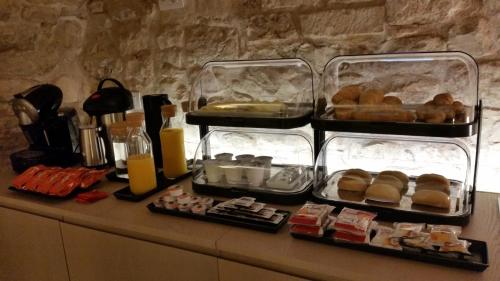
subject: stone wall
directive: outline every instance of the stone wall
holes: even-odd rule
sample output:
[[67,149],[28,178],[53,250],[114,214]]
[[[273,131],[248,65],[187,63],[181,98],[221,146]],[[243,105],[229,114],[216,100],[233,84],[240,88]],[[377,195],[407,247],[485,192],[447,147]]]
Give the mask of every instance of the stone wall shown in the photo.
[[26,145],[8,102],[12,95],[37,83],[47,82],[56,84],[64,90],[64,104],[79,107],[96,86],[99,79],[109,76],[122,80],[127,87],[143,94],[165,92],[176,100],[186,99],[195,75],[205,62],[215,59],[301,57],[311,62],[319,74],[328,60],[336,55],[415,51],[461,50],[473,55],[480,65],[480,91],[485,105],[481,168],[482,188],[494,188],[491,179],[500,169],[495,161],[500,155],[500,71],[500,2],[493,0],[414,0],[410,1],[390,0],[162,0],[170,10],[160,10],[157,0],[0,0],[0,160],[7,164],[8,154]]

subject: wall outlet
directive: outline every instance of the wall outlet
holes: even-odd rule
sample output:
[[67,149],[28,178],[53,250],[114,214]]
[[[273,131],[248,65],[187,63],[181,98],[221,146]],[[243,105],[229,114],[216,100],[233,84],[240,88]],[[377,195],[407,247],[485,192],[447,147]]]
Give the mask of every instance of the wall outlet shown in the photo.
[[179,9],[184,7],[184,1],[186,0],[157,0],[159,1],[159,5],[160,11],[170,10],[175,9]]

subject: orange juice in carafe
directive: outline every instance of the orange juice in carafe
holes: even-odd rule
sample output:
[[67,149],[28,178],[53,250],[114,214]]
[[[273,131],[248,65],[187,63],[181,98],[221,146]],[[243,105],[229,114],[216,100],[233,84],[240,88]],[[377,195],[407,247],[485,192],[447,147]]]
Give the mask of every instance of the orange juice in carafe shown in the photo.
[[154,162],[153,157],[149,154],[130,155],[127,162],[130,189],[133,194],[139,195],[147,192],[153,189],[157,186]]
[[161,107],[164,122],[160,131],[160,137],[163,162],[163,173],[166,178],[174,178],[188,173],[185,155],[184,140],[184,133],[183,128],[172,126],[176,115],[176,105],[165,105]]
[[184,132],[182,128],[163,128],[160,133],[160,137],[162,150],[163,164],[163,173],[166,178],[174,178],[182,175],[187,173],[187,166],[185,157],[184,138]]

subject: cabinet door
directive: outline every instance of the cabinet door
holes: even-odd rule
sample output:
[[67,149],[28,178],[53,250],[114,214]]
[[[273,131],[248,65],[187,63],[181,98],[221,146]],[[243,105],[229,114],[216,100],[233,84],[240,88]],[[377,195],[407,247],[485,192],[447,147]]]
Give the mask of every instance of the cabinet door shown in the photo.
[[308,280],[297,277],[261,268],[239,263],[222,259],[219,259],[219,269],[220,281],[232,281],[236,280],[241,281],[253,281],[257,280],[276,281],[306,281]]
[[81,227],[69,224],[61,223],[71,281],[104,280],[136,281],[161,280],[174,280],[178,281],[187,280],[218,280],[217,259],[214,257],[140,240]]
[[69,281],[60,229],[59,221],[38,216],[6,208],[0,207],[0,280],[31,281],[35,280],[40,281]]

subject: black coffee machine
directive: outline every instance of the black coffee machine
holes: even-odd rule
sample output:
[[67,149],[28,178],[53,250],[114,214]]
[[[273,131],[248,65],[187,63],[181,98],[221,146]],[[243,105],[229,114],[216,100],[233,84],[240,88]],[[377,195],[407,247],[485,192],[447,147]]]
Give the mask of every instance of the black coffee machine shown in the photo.
[[[107,78],[100,81],[96,91],[86,99],[83,105],[83,109],[93,120],[91,122],[95,121],[96,127],[101,127],[100,133],[104,141],[106,158],[108,164],[113,166],[114,162],[113,151],[112,146],[108,132],[109,126],[114,123],[125,120],[125,112],[133,107],[132,93],[124,87],[117,79]],[[112,82],[117,86],[111,87],[104,87],[106,81]]]
[[10,155],[11,163],[14,170],[19,173],[31,166],[39,164],[43,164],[51,166],[62,166],[64,167],[72,165],[79,160],[77,152],[78,146],[77,118],[75,109],[71,108],[59,108],[62,101],[62,92],[57,86],[49,84],[41,84],[33,87],[23,92],[14,95],[12,102],[12,107],[19,121],[19,124],[29,144],[29,148]]

